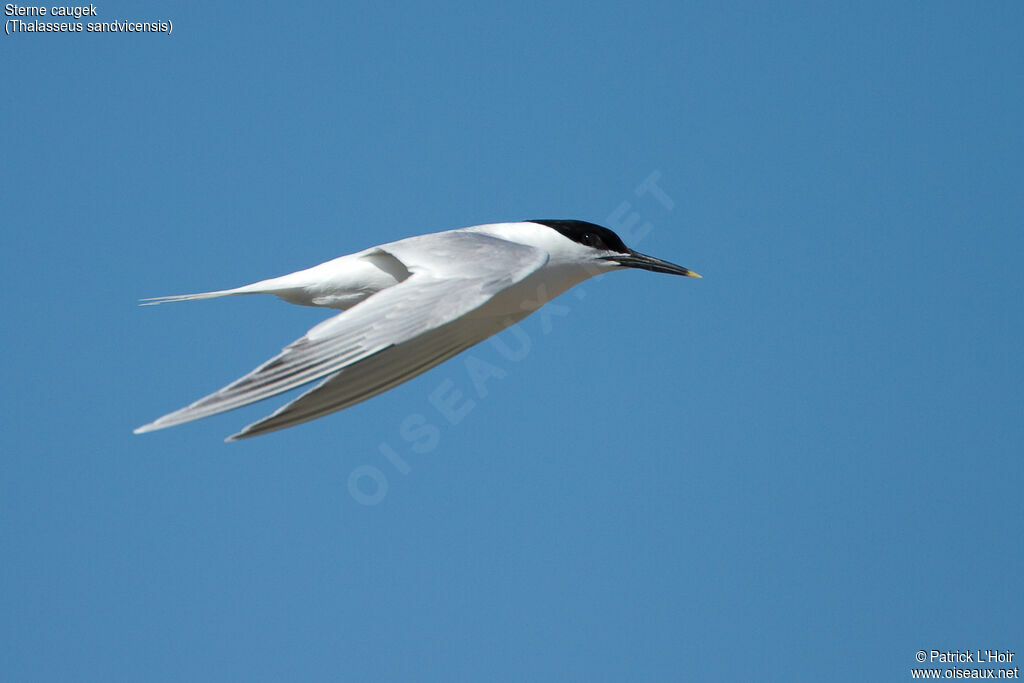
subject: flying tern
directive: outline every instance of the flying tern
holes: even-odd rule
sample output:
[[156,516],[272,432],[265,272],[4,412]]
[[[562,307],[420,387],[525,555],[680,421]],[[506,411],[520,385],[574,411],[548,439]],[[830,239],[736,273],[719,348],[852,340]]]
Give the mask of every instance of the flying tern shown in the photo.
[[249,294],[273,294],[290,303],[343,310],[320,323],[273,358],[218,391],[135,430],[138,434],[177,425],[244,406],[320,379],[320,383],[281,408],[226,439],[232,441],[293,426],[357,404],[413,378],[522,319],[548,301],[590,277],[625,267],[691,277],[701,277],[689,269],[631,250],[611,229],[580,220],[536,220],[482,225],[407,238],[337,258],[308,269],[232,289],[142,300],[145,305]]

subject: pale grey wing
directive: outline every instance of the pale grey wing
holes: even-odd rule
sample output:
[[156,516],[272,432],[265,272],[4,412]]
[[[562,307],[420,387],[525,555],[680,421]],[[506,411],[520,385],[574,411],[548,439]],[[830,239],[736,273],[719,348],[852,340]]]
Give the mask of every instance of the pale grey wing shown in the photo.
[[474,320],[463,317],[408,341],[385,349],[333,373],[316,386],[268,416],[250,425],[226,440],[233,441],[263,434],[299,424],[349,407],[373,397],[417,376],[503,329],[506,323],[496,320]]
[[[322,322],[284,349],[280,354],[224,388],[194,403],[135,430],[140,433],[184,423],[250,404],[315,380],[368,357],[390,346],[400,344],[458,318],[482,305],[496,293],[519,281],[547,262],[547,252],[476,233],[454,231],[431,236],[432,241],[421,239],[418,252],[405,249],[403,261],[413,274],[406,280],[371,296],[351,309]],[[427,267],[421,268],[412,262],[418,254],[423,254]]]

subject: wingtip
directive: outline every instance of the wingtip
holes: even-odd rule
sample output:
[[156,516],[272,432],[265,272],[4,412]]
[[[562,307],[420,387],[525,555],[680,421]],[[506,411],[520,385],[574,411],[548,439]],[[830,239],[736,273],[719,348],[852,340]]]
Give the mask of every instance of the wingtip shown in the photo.
[[142,434],[163,429],[171,425],[165,423],[164,418],[160,418],[151,422],[138,427],[133,430],[133,434]]
[[244,429],[236,433],[230,435],[224,439],[224,443],[233,443],[248,439],[258,434],[249,433],[246,429]]
[[235,442],[248,439],[277,431],[284,428],[283,426],[276,426],[268,428],[265,424],[288,406],[286,405],[271,415],[256,421],[247,425],[237,432],[227,437],[224,442]]

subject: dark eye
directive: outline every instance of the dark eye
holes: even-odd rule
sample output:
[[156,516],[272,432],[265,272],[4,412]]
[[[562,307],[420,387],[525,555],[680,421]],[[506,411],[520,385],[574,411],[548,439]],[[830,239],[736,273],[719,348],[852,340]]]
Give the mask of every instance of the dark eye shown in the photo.
[[600,242],[596,235],[588,232],[583,234],[581,241],[585,246],[594,247],[598,246]]

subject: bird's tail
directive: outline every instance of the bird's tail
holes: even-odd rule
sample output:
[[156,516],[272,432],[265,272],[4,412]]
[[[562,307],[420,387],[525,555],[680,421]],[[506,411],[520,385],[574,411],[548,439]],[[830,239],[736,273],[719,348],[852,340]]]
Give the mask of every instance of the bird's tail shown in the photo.
[[246,290],[245,286],[240,288],[207,292],[191,294],[166,296],[160,297],[148,298],[140,300],[140,305],[146,306],[167,303],[208,299],[241,294],[254,293]]

